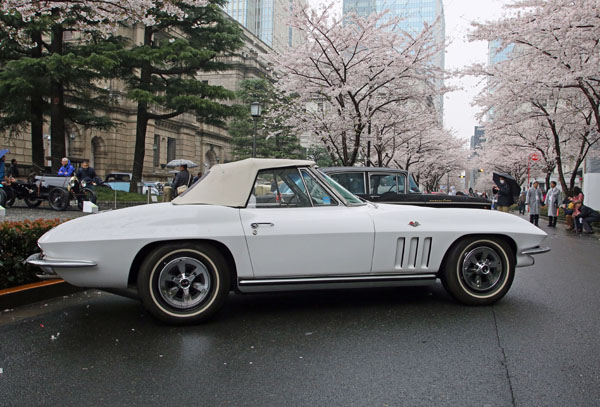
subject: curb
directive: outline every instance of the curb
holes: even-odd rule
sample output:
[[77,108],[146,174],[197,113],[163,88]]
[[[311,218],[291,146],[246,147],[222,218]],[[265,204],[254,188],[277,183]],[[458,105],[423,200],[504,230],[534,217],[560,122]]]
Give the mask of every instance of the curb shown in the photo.
[[0,312],[6,309],[11,309],[17,307],[66,295],[85,290],[84,288],[73,286],[62,280],[53,280],[49,281],[45,281],[19,286],[9,288],[0,291]]

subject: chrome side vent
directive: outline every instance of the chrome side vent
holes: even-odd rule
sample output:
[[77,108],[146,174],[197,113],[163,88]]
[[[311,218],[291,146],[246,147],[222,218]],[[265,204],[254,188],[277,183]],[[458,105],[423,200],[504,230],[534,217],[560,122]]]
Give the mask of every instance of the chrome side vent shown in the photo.
[[432,238],[428,237],[422,238],[418,237],[404,238],[402,237],[397,239],[394,267],[396,270],[405,269],[427,269],[429,266],[431,256]]
[[430,259],[431,249],[432,237],[428,237],[424,239],[421,258],[421,268],[428,268]]
[[407,264],[408,268],[414,269],[416,266],[418,250],[419,243],[419,239],[418,237],[414,237],[410,239],[410,246],[408,254],[408,260]]
[[405,246],[405,238],[398,238],[397,243],[396,251],[395,266],[396,269],[400,269],[404,266],[403,265]]

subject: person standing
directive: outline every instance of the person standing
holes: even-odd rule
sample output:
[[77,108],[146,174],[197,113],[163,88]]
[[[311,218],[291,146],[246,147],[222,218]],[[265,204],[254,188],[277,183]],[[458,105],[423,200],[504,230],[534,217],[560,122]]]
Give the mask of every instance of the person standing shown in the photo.
[[20,177],[20,174],[17,167],[17,161],[16,159],[12,159],[10,168],[9,168],[7,176],[10,178],[16,179]]
[[4,154],[1,158],[0,156],[0,183],[3,182],[6,175],[5,172],[6,169],[5,164],[5,156]]
[[70,161],[67,157],[63,157],[61,161],[62,166],[59,168],[58,173],[59,176],[70,176],[74,173],[74,169],[73,165],[71,165]]
[[499,180],[497,198],[497,204],[498,210],[504,212],[508,213],[510,205],[514,204],[514,199],[511,193],[509,185],[503,177],[500,177]]
[[198,174],[197,175],[193,177],[192,181],[192,185],[198,181],[198,180],[202,178],[202,172],[198,172]]
[[[192,177],[190,173],[188,172],[186,164],[181,165],[179,173],[177,173],[172,186],[172,193],[174,199],[176,197],[191,185]],[[183,188],[180,190],[180,187],[185,187],[185,189]]]
[[526,191],[524,190],[522,190],[519,196],[518,201],[518,206],[520,216],[525,214],[526,200]]
[[543,202],[543,194],[539,186],[539,184],[536,180],[528,191],[526,197],[526,203],[529,207],[530,215],[530,222],[538,227],[539,219],[540,209]]
[[561,191],[557,188],[557,184],[555,181],[551,181],[550,184],[551,188],[547,192],[545,202],[548,207],[548,214],[549,222],[547,226],[552,227],[556,227],[556,225],[558,214],[559,204],[561,201]]

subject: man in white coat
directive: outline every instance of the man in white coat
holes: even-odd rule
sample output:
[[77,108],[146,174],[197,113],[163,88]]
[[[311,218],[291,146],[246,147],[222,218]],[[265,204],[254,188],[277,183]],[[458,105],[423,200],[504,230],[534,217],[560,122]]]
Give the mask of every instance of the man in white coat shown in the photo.
[[562,200],[561,195],[561,191],[557,187],[556,181],[551,181],[550,184],[551,188],[547,191],[545,204],[549,206],[548,207],[549,227],[556,227],[559,205]]
[[539,188],[539,184],[536,180],[532,187],[528,190],[526,198],[526,203],[529,207],[530,215],[530,222],[537,226],[538,226],[540,210],[541,206],[543,203],[543,195],[541,189]]

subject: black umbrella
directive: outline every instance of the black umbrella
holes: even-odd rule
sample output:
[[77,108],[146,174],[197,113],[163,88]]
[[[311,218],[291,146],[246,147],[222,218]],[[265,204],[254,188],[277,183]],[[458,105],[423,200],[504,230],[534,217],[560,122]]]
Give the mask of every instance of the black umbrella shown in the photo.
[[498,185],[500,185],[500,178],[504,178],[506,183],[508,184],[510,190],[511,196],[516,197],[514,196],[519,196],[520,194],[521,189],[515,178],[508,174],[503,173],[499,173],[493,172],[493,181]]

